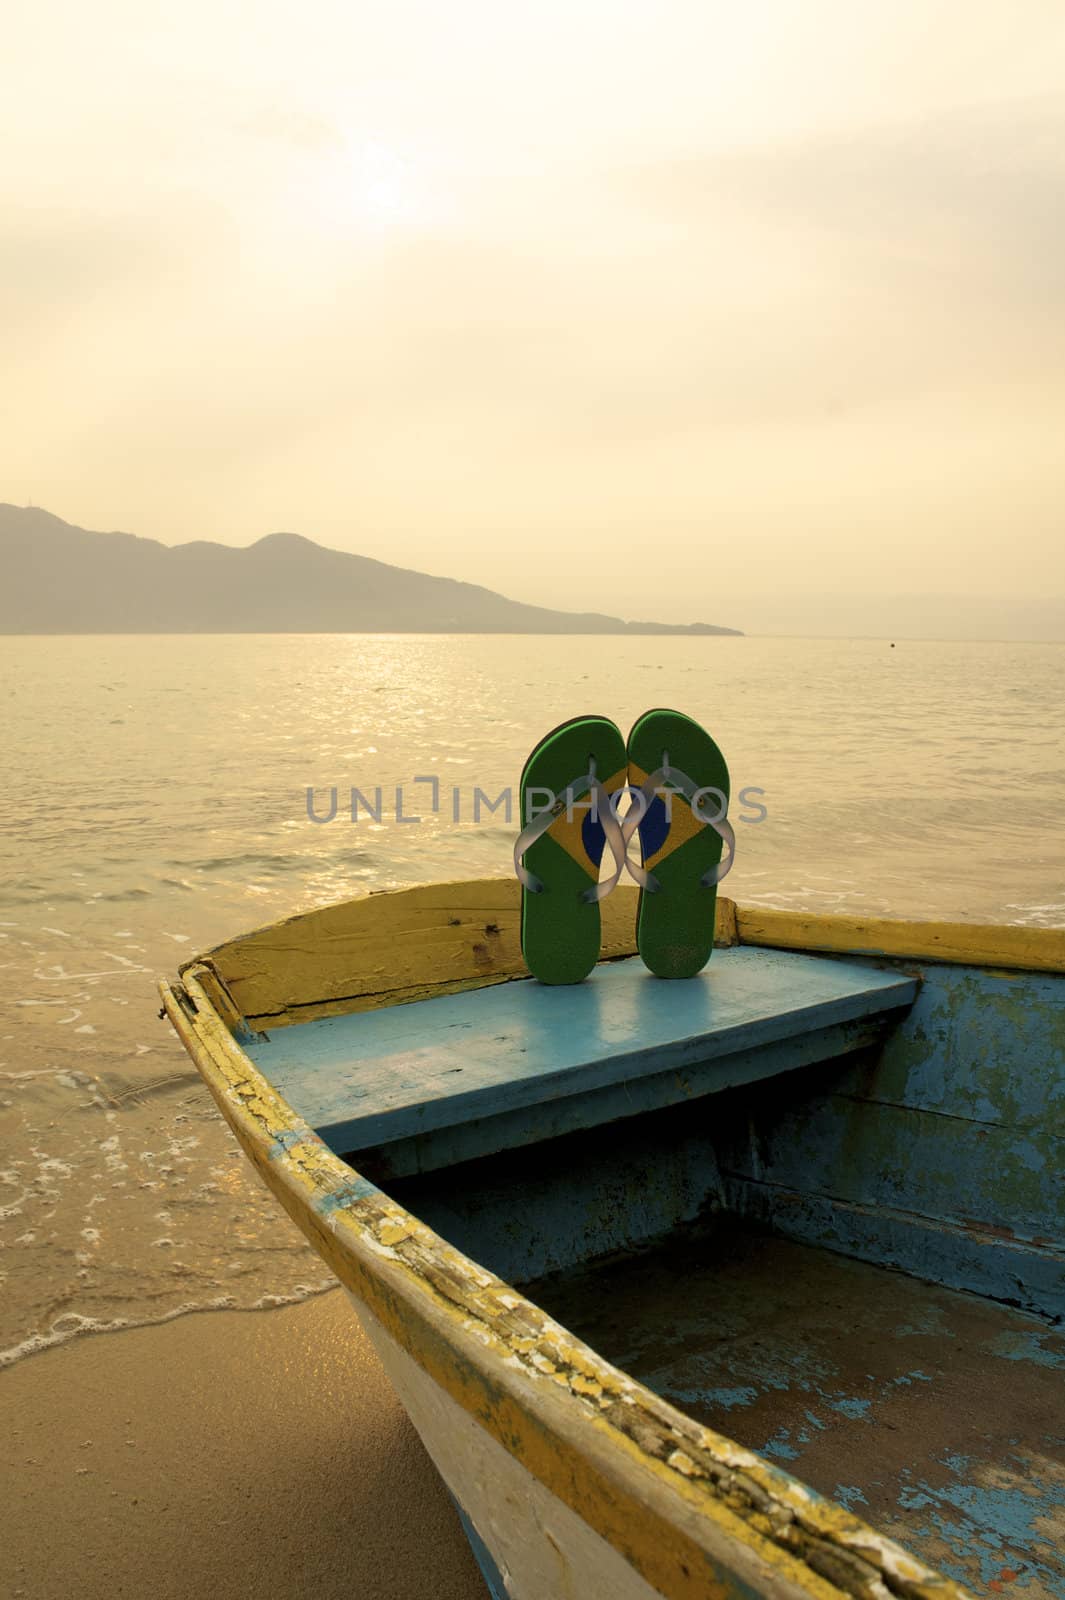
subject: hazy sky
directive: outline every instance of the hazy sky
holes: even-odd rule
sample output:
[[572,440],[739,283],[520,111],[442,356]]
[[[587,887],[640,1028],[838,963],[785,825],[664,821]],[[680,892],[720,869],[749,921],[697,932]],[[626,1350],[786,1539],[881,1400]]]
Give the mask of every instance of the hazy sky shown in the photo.
[[552,604],[751,625],[813,597],[889,591],[1044,597],[1065,595],[1065,4],[1060,0],[643,0],[308,1],[186,0],[166,8],[139,0],[43,0],[7,10],[0,77],[1,499],[33,501],[85,526],[242,544],[276,528]]

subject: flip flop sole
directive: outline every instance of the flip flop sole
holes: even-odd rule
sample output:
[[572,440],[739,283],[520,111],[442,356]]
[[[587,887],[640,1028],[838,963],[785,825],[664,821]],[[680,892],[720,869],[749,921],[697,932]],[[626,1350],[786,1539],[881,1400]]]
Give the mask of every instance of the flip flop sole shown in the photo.
[[[653,800],[639,829],[644,867],[653,873],[661,886],[658,892],[641,891],[638,903],[636,932],[638,951],[652,973],[663,978],[694,977],[712,956],[716,908],[716,885],[704,887],[699,879],[720,862],[724,842],[713,828],[697,819],[683,797],[674,794],[667,813],[664,799]],[[690,717],[675,711],[657,708],[642,715],[629,733],[629,782],[637,787],[662,766],[665,758],[702,787],[719,791],[726,804],[731,789],[727,764],[718,746],[706,731]],[[715,796],[706,798],[710,815],[719,810]]]
[[[593,970],[599,955],[601,935],[600,904],[582,900],[583,893],[597,883],[605,842],[602,828],[590,815],[586,795],[574,805],[570,818],[563,809],[548,831],[530,845],[523,857],[524,866],[544,885],[541,893],[522,890],[521,947],[530,972],[545,985],[579,983]],[[522,826],[530,819],[527,797],[531,796],[534,810],[539,810],[548,795],[562,796],[567,787],[589,772],[593,760],[597,777],[609,792],[625,785],[627,765],[624,739],[614,722],[600,716],[583,716],[568,720],[543,738],[526,761],[520,780],[520,815]]]

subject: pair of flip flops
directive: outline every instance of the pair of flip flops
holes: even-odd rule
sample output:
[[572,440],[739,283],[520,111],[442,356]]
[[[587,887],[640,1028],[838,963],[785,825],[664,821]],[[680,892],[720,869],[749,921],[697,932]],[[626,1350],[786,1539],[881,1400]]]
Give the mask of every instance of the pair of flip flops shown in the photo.
[[[626,742],[616,724],[601,716],[582,716],[567,721],[543,738],[524,765],[520,785],[522,829],[514,849],[515,870],[522,884],[521,945],[530,972],[546,984],[573,984],[588,976],[598,960],[601,933],[600,902],[627,870],[640,885],[635,936],[640,955],[652,973],[665,978],[692,977],[707,964],[713,949],[717,884],[731,866],[735,838],[726,817],[730,774],[715,741],[690,716],[658,708],[639,717]],[[613,875],[600,880],[601,863],[608,847],[614,859]],[[638,834],[642,863],[630,859],[630,843]],[[628,792],[629,808],[619,815],[621,798]]]

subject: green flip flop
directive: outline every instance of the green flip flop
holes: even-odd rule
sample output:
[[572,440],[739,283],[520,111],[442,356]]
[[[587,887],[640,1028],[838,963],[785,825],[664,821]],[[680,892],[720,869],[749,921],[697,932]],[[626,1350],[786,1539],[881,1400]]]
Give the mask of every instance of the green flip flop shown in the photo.
[[[599,955],[601,930],[599,902],[622,875],[625,849],[612,800],[627,782],[627,757],[622,733],[611,720],[598,716],[580,716],[565,722],[542,739],[526,761],[520,780],[520,832],[514,848],[514,867],[522,885],[521,938],[522,953],[532,974],[546,985],[579,983],[593,970]],[[599,884],[600,864],[608,842],[617,863],[614,877]]]
[[[629,784],[637,792],[633,811],[625,818],[625,840],[639,832],[643,869],[630,867],[641,887],[637,911],[637,945],[643,961],[655,975],[665,978],[688,978],[700,972],[712,956],[717,884],[732,865],[735,845],[734,834],[726,816],[730,786],[728,767],[720,750],[708,733],[690,717],[672,710],[654,709],[640,716],[628,738]],[[723,865],[721,859],[726,842],[731,852]]]

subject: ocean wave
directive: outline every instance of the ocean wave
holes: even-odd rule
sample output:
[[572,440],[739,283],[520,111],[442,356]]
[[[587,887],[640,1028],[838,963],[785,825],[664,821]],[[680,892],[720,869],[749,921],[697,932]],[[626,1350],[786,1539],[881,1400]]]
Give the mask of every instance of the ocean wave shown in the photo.
[[267,1311],[305,1302],[339,1287],[335,1277],[316,1285],[301,1285],[287,1293],[268,1293],[249,1305],[240,1305],[232,1295],[220,1295],[206,1301],[185,1303],[154,1316],[123,1316],[108,1320],[84,1316],[77,1313],[66,1313],[55,1321],[47,1333],[34,1333],[15,1345],[0,1351],[0,1370],[22,1360],[82,1337],[162,1325],[186,1315],[219,1311],[250,1313]]
[[254,867],[283,873],[307,869],[308,857],[304,855],[280,854],[265,852],[247,852],[209,858],[201,861],[191,860],[169,863],[174,866],[180,866],[187,870],[200,870],[206,872],[213,872],[245,867]]

